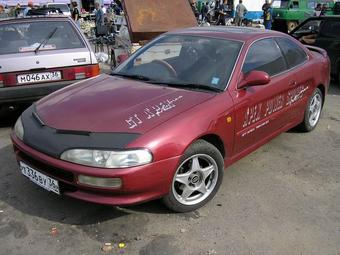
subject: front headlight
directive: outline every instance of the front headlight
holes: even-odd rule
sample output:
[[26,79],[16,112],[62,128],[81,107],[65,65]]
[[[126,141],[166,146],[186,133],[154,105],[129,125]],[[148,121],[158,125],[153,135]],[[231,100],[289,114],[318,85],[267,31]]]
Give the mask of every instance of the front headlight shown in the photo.
[[148,150],[144,149],[135,150],[117,151],[98,150],[80,149],[71,149],[63,152],[60,158],[63,160],[83,165],[104,168],[124,168],[137,166],[146,164],[152,162],[152,154]]
[[21,140],[23,140],[24,134],[24,130],[23,125],[21,119],[21,117],[19,117],[15,124],[14,129],[15,135]]

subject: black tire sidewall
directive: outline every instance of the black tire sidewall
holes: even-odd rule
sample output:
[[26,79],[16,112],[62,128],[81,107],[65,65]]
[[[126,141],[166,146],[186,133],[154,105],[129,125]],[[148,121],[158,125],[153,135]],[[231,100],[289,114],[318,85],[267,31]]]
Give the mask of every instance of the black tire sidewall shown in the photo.
[[200,154],[205,154],[213,158],[217,164],[218,170],[218,178],[214,189],[206,199],[197,204],[193,205],[186,205],[182,204],[174,197],[173,192],[173,182],[171,183],[171,187],[168,195],[163,198],[163,201],[168,208],[176,212],[187,212],[195,210],[203,206],[207,203],[214,197],[218,190],[221,184],[223,179],[224,167],[224,161],[222,156],[218,149],[213,145],[203,140],[197,140],[186,150],[179,163],[174,174],[173,178],[177,175],[178,168],[185,160],[195,155]]

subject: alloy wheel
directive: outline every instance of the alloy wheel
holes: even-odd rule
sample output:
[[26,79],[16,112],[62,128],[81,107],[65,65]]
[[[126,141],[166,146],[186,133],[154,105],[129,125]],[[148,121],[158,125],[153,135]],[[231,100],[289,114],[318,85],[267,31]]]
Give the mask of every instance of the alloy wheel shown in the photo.
[[213,158],[208,155],[204,154],[197,154],[190,157],[183,162],[178,168],[174,179],[172,185],[173,185],[172,190],[174,196],[178,202],[184,205],[194,205],[199,203],[206,199],[211,193],[214,189],[216,185],[218,178],[218,167],[216,162]]
[[322,106],[322,99],[320,94],[318,93],[316,93],[313,97],[310,102],[309,111],[309,122],[310,126],[314,127],[317,123],[320,117]]

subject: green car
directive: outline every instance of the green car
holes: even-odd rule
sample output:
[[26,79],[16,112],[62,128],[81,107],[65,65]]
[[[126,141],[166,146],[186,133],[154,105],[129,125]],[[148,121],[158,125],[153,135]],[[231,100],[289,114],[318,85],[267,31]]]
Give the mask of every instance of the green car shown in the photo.
[[332,0],[272,0],[273,14],[273,18],[274,20],[273,25],[273,29],[284,32],[291,31],[299,24],[306,19],[310,17],[315,16],[315,8],[318,3],[328,6],[325,11],[325,15],[332,15],[333,11],[334,1]]

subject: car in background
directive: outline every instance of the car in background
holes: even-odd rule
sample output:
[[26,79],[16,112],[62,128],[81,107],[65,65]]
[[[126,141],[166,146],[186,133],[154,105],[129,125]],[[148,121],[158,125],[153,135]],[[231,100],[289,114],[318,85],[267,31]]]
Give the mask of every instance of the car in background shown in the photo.
[[272,29],[278,31],[284,32],[286,33],[291,31],[297,26],[302,23],[305,19],[311,17],[315,15],[315,8],[318,3],[325,4],[327,7],[325,11],[325,15],[332,15],[333,13],[334,0],[325,0],[321,1],[313,0],[272,0],[273,16],[273,25]]
[[281,133],[297,126],[304,131],[311,131],[317,126],[329,84],[329,61],[325,50],[314,47],[307,48],[288,35],[273,31],[242,27],[201,27],[174,31],[162,35],[140,49],[116,69],[111,76],[105,74],[90,80],[84,81],[54,93],[42,99],[25,111],[16,123],[11,137],[21,173],[34,183],[51,192],[95,203],[111,205],[129,205],[160,198],[172,210],[179,212],[192,211],[206,204],[216,193],[222,181],[224,169]]
[[340,85],[340,15],[336,15],[332,16],[327,16],[313,17],[306,20],[293,30],[290,34],[292,36],[304,44],[319,47],[325,49],[327,52],[331,62],[331,74],[338,82]]
[[71,18],[63,16],[57,16],[55,17],[44,17],[14,18],[0,21],[0,107],[6,107],[15,106],[21,103],[32,102],[48,94],[75,82],[81,80],[99,75],[99,65],[88,41]]
[[63,3],[48,3],[47,2],[46,7],[51,8],[59,9],[63,14],[63,15],[67,16],[71,16],[71,12],[69,6],[67,4]]
[[334,15],[340,15],[340,1],[334,3],[333,12]]

